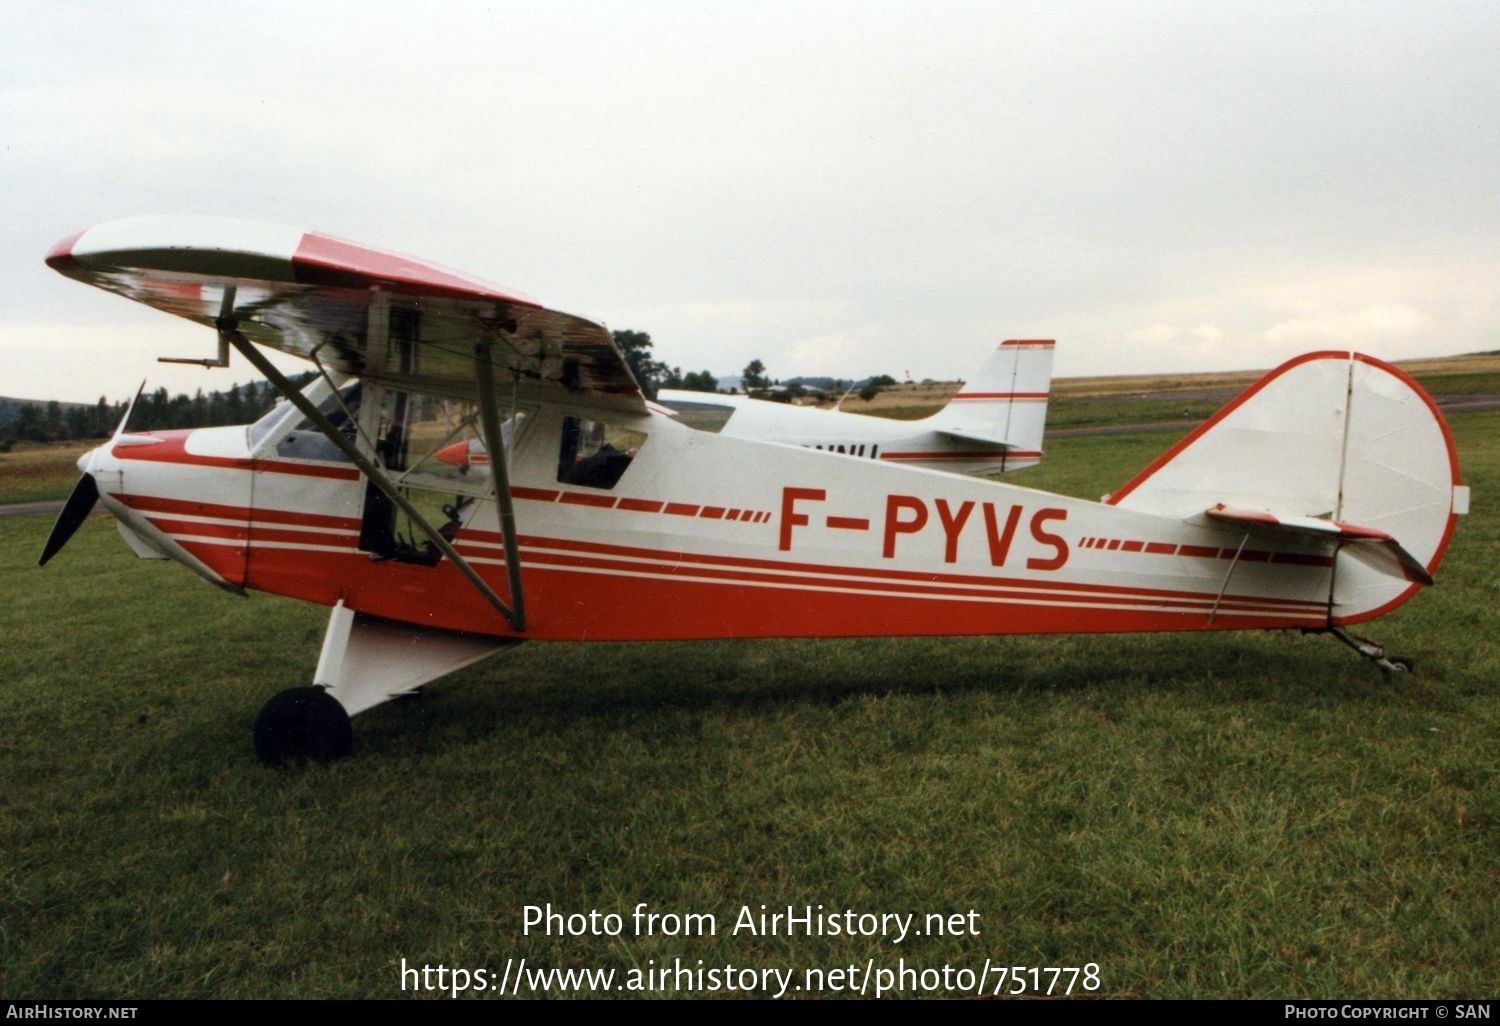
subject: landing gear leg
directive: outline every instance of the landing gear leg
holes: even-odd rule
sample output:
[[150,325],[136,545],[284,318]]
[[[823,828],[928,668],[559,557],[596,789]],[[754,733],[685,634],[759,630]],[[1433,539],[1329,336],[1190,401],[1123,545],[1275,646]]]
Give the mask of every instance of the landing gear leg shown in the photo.
[[347,756],[352,749],[352,730],[350,719],[343,706],[323,688],[310,686],[287,689],[272,697],[261,710],[255,722],[253,734],[256,754],[264,764],[276,766],[309,761],[324,762]]
[[1385,674],[1414,672],[1414,664],[1409,658],[1388,656],[1384,648],[1368,639],[1351,634],[1341,628],[1333,627],[1327,630],[1343,643],[1380,668]]

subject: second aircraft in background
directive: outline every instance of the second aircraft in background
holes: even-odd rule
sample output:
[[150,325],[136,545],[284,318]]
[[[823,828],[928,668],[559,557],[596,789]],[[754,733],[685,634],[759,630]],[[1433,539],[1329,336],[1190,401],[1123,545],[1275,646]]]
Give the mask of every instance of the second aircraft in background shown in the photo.
[[954,472],[984,474],[1018,470],[1039,463],[1051,381],[1054,340],[1013,340],[1002,343],[943,409],[921,420],[900,420],[733,395],[663,389],[656,398],[690,426],[732,437],[781,443]]

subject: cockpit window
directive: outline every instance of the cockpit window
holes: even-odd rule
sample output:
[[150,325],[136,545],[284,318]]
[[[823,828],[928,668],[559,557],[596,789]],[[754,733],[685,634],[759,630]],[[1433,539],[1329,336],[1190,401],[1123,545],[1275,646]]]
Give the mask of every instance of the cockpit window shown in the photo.
[[[349,462],[348,457],[316,427],[304,417],[296,426],[276,443],[276,453],[278,457],[329,462]],[[360,404],[362,385],[356,380],[345,385],[336,392],[329,390],[317,407],[348,439],[353,440],[357,429],[356,420]]]
[[272,408],[251,424],[249,428],[250,449],[255,450],[282,419],[289,415],[290,403],[284,398],[278,398]]
[[616,485],[647,438],[643,433],[598,421],[572,416],[564,417],[558,468],[557,482],[610,490]]

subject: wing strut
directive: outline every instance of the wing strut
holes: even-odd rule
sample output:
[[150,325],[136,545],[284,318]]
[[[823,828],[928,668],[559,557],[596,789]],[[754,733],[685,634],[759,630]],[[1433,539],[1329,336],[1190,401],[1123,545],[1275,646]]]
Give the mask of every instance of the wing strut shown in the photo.
[[507,459],[499,417],[499,404],[496,396],[491,343],[488,338],[481,336],[474,344],[475,373],[481,410],[481,424],[490,458],[492,482],[496,501],[499,529],[504,547],[509,590],[514,606],[514,622],[521,631],[525,621],[525,605],[520,572],[520,561],[516,539],[515,520],[508,475]]
[[[217,320],[220,338],[232,345],[258,370],[331,442],[410,518],[481,594],[518,632],[525,629],[518,560],[516,556],[508,482],[501,488],[497,486],[497,503],[501,508],[501,520],[514,610],[505,603],[451,544],[401,492],[381,467],[366,456],[312,403],[238,330],[232,315]],[[503,460],[492,458],[492,472],[498,485],[505,477]],[[481,397],[486,393],[483,378],[480,387]],[[488,384],[493,402],[493,383],[491,379]]]
[[1209,615],[1208,623],[1213,624],[1217,615],[1218,610],[1229,585],[1230,580],[1244,550],[1245,545],[1248,541],[1250,536],[1248,532],[1242,537],[1224,577],[1219,591]]

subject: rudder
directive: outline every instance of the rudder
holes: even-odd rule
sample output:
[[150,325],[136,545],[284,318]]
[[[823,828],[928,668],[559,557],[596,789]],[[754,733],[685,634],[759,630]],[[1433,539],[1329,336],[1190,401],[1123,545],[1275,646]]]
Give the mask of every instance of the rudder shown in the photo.
[[1002,343],[943,409],[928,421],[932,428],[967,437],[993,439],[1024,453],[1040,455],[1050,390],[1055,340],[1009,340]]
[[[1461,484],[1457,456],[1446,421],[1429,395],[1406,372],[1372,357],[1350,352],[1317,352],[1298,357],[1267,374],[1110,497],[1109,504],[1186,519],[1202,516],[1215,506],[1260,511],[1275,517],[1310,518],[1384,532],[1431,574],[1442,560],[1457,515],[1467,511],[1468,494]],[[1406,599],[1417,587],[1356,557],[1358,549],[1341,542],[1332,589],[1334,624],[1352,623],[1382,615]]]

